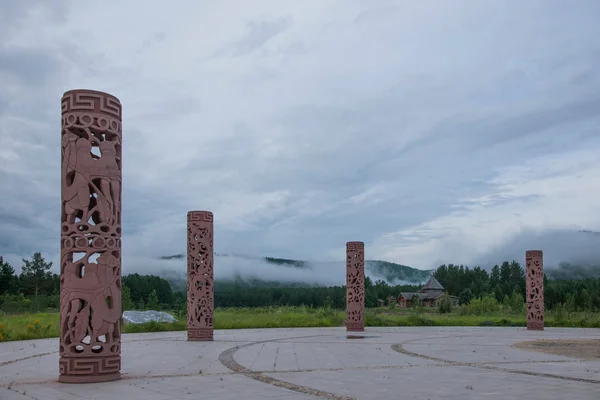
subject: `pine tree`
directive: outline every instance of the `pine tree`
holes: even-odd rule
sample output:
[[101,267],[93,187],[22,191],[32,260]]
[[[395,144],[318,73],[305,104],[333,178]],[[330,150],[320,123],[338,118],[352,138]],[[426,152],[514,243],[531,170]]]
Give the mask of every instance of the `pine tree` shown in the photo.
[[147,308],[151,310],[157,310],[160,308],[159,304],[159,300],[155,289],[153,289],[149,296],[148,301]]
[[2,262],[0,265],[0,294],[4,294],[9,292],[13,289],[15,280],[14,268],[7,262]]
[[468,288],[467,288],[460,292],[459,297],[459,301],[461,305],[468,305],[471,301],[473,297],[473,292]]
[[440,298],[438,301],[438,310],[440,314],[449,313],[452,311],[452,301],[449,295],[445,292]]
[[33,294],[37,300],[39,292],[44,289],[48,280],[51,278],[51,274],[50,270],[52,266],[52,262],[47,263],[40,252],[35,252],[30,260],[23,259],[23,264],[20,278],[20,282],[25,294]]
[[131,296],[131,292],[128,286],[123,286],[123,290],[121,296],[122,311],[129,310],[134,310],[135,308],[135,303],[132,301]]

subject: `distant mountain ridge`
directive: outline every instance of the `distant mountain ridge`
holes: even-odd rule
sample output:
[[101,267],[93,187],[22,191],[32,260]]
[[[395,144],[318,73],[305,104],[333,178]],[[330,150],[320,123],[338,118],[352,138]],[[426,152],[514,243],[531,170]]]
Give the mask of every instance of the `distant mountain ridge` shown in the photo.
[[[216,274],[215,291],[226,290],[232,286],[249,288],[306,287],[336,286],[345,284],[345,261],[323,262],[315,262],[273,257],[263,257],[215,253]],[[380,260],[365,260],[365,274],[373,281],[381,280],[391,285],[423,285],[436,270],[421,270],[404,265]],[[574,263],[563,262],[544,270],[549,279],[563,280],[591,278],[600,278],[600,266],[596,263],[572,262]],[[158,275],[168,280],[175,291],[185,291],[187,278],[186,269],[186,254],[175,254],[158,257],[159,260],[176,261],[177,266],[171,264],[160,271]],[[256,274],[256,262],[270,267]],[[334,271],[336,278],[331,280],[331,274],[327,275],[327,271]],[[228,272],[223,275],[223,271],[219,266],[220,262]],[[588,235],[600,235],[596,232],[583,232]],[[239,265],[238,268],[231,269],[231,265]]]
[[590,279],[600,278],[600,266],[596,264],[591,265],[583,263],[574,264],[567,262],[561,262],[557,267],[550,269],[546,269],[545,272],[549,279],[564,280],[569,280]]
[[[374,280],[381,279],[390,284],[402,283],[415,284],[420,284],[426,281],[435,270],[421,270],[404,265],[380,260],[365,260],[365,272]],[[335,262],[311,262],[300,260],[270,257],[257,257],[223,254],[215,253],[215,258],[224,257],[238,257],[265,262],[265,263],[280,266],[284,268],[314,269],[317,266],[330,264]],[[167,260],[185,260],[187,255],[181,254],[162,256],[158,259]],[[267,282],[268,279],[262,280],[260,279],[255,281]],[[274,284],[281,281],[271,281]]]

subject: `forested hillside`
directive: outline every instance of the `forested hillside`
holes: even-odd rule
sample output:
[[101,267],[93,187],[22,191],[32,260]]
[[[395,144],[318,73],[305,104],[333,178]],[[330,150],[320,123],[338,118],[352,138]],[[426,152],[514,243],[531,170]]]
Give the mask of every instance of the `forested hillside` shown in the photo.
[[[339,308],[345,308],[345,286],[309,287],[300,283],[270,282],[266,280],[250,280],[242,278],[215,282],[215,306],[220,307],[246,307],[296,305],[319,307],[327,305]],[[433,274],[445,287],[449,294],[459,296],[461,304],[468,304],[474,300],[497,303],[524,304],[525,288],[525,275],[521,265],[515,261],[493,266],[489,273],[481,267],[470,268],[462,265],[442,265]],[[24,260],[19,274],[12,266],[5,262],[0,265],[0,309],[5,312],[39,311],[49,308],[57,309],[59,301],[59,276],[50,272],[51,263],[46,262],[40,253],[35,253],[30,260]],[[186,304],[185,281],[170,281],[162,277],[150,275],[130,274],[123,277],[122,305],[124,309],[150,309],[183,310]],[[556,280],[545,278],[545,302],[548,309],[559,307],[572,311],[600,311],[600,278],[589,278],[577,280]],[[378,299],[385,299],[391,296],[398,296],[400,292],[418,290],[420,285],[389,285],[384,281],[367,278],[365,282],[365,299],[367,307],[375,307]]]

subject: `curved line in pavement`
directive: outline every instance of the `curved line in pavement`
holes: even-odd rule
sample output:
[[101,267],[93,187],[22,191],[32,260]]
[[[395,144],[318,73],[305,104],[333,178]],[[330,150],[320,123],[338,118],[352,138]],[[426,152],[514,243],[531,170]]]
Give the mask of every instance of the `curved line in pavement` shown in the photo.
[[0,367],[1,367],[14,363],[31,359],[39,357],[41,357],[53,354],[58,353],[58,351],[52,351],[54,352],[49,352],[38,354],[33,355],[16,359],[3,362],[0,363]]
[[268,376],[261,372],[257,372],[249,369],[238,363],[234,358],[234,354],[239,350],[243,348],[258,344],[278,341],[283,340],[296,339],[314,337],[332,336],[330,335],[313,335],[308,336],[281,338],[255,342],[237,346],[224,351],[219,356],[219,360],[224,366],[237,373],[257,381],[278,387],[301,393],[318,397],[330,400],[357,400],[356,398],[337,394],[316,389],[305,386],[295,384]]
[[[51,351],[53,352],[48,352],[36,354],[25,357],[15,359],[2,362],[0,362],[0,367],[2,367],[10,364],[35,358],[49,355],[59,353],[59,351]],[[146,341],[159,340],[163,340],[168,339],[173,337],[168,337],[166,338],[161,338],[139,339],[133,340],[126,342],[128,343],[132,343]]]
[[[446,363],[450,366],[461,366],[477,368],[511,373],[542,377],[572,381],[583,382],[587,383],[600,384],[599,380],[583,378],[571,377],[553,374],[528,371],[507,368],[503,368],[490,365],[492,363],[472,362],[462,362],[444,359],[425,355],[406,350],[403,346],[409,343],[418,341],[422,339],[418,339],[392,345],[391,348],[396,352],[413,357],[439,362]],[[533,361],[529,363],[543,363],[566,362],[572,362],[569,360],[567,361],[558,360],[554,361]],[[513,365],[516,362],[512,362]]]

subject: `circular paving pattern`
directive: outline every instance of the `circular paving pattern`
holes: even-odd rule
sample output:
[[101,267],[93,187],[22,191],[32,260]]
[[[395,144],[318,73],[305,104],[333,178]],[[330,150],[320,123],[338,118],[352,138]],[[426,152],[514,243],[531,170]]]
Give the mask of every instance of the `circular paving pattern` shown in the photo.
[[[131,400],[199,399],[234,398],[314,399],[318,398],[339,400],[392,398],[441,399],[470,397],[492,399],[523,398],[557,399],[568,398],[597,400],[600,396],[600,360],[589,358],[590,346],[597,346],[600,329],[548,329],[542,332],[529,332],[521,328],[416,328],[368,328],[363,335],[349,335],[341,328],[311,329],[280,329],[215,331],[215,342],[187,342],[184,332],[124,335],[122,380],[106,384],[69,385],[56,382],[58,371],[57,339],[0,343],[0,399],[109,399],[122,395]],[[527,351],[526,346],[587,352],[588,357],[552,352]]]

